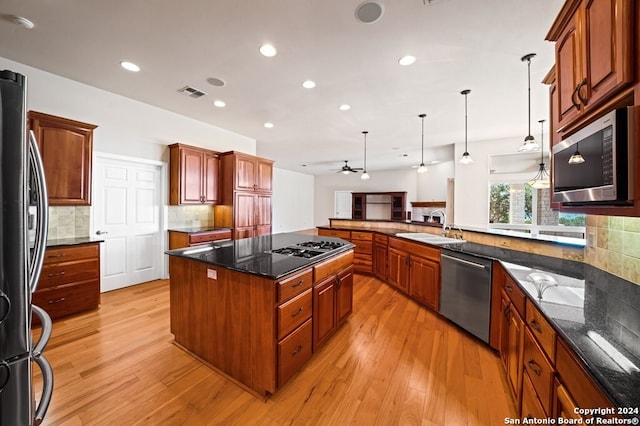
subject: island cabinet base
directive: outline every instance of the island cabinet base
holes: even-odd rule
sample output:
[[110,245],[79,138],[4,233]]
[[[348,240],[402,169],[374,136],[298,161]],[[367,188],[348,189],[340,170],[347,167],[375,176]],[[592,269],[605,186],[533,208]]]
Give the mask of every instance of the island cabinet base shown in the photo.
[[276,291],[273,280],[239,272],[178,257],[170,256],[170,305],[171,329],[176,342],[217,369],[264,396],[275,392],[277,384],[276,327],[275,309]]
[[[298,270],[277,280],[221,267],[178,256],[169,256],[170,282],[170,327],[177,344],[253,393],[265,398],[284,385],[311,357],[316,348],[325,343],[352,311],[353,262],[353,249],[301,270]],[[322,310],[318,304],[318,289],[323,287],[325,281],[333,288],[330,299],[322,299]],[[316,324],[331,324],[322,338],[318,338]]]

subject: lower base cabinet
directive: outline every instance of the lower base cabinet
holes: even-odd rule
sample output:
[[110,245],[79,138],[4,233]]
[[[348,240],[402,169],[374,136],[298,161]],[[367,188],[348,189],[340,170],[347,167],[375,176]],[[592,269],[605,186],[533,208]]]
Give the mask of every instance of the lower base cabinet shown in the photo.
[[353,284],[353,268],[351,266],[339,272],[326,278],[314,286],[313,295],[314,328],[313,339],[313,345],[314,351],[328,341],[329,339],[352,312]]
[[439,311],[439,301],[440,289],[439,285],[440,277],[440,267],[439,263],[428,259],[416,256],[410,256],[409,291],[410,296],[427,306],[436,311]]
[[278,385],[281,386],[291,378],[312,356],[312,319],[310,318],[295,331],[278,343]]

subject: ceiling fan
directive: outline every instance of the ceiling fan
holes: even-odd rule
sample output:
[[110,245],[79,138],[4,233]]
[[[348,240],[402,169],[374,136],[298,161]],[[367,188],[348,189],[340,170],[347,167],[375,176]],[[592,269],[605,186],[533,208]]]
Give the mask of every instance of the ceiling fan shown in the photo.
[[340,170],[337,171],[337,173],[349,174],[350,173],[356,173],[361,170],[364,170],[361,168],[352,168],[352,167],[348,165],[348,160],[344,160],[345,163]]

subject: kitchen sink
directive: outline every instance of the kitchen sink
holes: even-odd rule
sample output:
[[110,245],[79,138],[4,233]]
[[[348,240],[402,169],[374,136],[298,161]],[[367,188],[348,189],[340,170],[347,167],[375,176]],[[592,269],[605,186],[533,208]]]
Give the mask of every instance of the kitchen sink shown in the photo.
[[436,245],[454,244],[458,244],[465,243],[465,240],[446,237],[438,235],[426,233],[395,233],[396,236],[405,238],[420,242],[423,242]]

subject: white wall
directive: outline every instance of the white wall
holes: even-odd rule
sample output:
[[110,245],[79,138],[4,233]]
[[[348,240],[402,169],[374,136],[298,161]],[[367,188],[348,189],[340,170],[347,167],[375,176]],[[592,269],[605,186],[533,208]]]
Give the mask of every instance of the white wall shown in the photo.
[[[455,165],[455,197],[454,224],[461,226],[486,228],[488,224],[488,210],[489,176],[490,168],[489,159],[490,155],[503,154],[515,154],[523,141],[523,136],[503,139],[475,142],[469,146],[469,151],[475,163],[467,165],[460,165],[456,160]],[[455,144],[455,159],[461,158],[464,151],[464,144]],[[533,178],[539,162],[539,153],[531,160],[532,172],[531,177]]]
[[273,174],[272,219],[272,233],[290,232],[314,228],[314,176],[286,170],[273,167]]
[[416,174],[418,180],[417,183],[417,195],[415,200],[409,200],[412,201],[446,201],[447,189],[447,179],[454,177],[454,161],[449,161],[428,166],[426,172],[422,174]]
[[256,153],[256,141],[252,139],[227,130],[90,86],[68,79],[0,57],[0,69],[9,69],[26,75],[28,79],[28,90],[27,109],[38,111],[97,125],[98,127],[94,132],[94,151],[130,156],[144,159],[168,161],[168,152],[167,145],[178,142],[220,151],[236,150],[252,154]]

